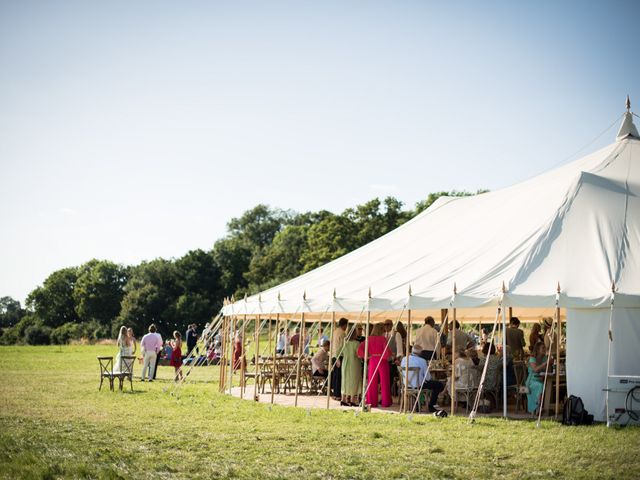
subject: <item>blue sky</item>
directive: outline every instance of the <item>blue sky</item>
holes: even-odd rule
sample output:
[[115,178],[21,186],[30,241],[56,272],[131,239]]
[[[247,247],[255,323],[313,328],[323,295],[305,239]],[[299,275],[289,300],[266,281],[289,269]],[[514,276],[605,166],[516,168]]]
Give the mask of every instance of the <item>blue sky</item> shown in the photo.
[[128,264],[158,257],[179,257],[192,248],[208,249],[224,234],[226,221],[259,203],[301,211],[328,209],[336,212],[378,196],[394,195],[410,207],[432,191],[506,187],[614,141],[618,124],[591,143],[623,113],[625,95],[630,94],[636,111],[640,111],[640,63],[638,59],[640,2],[283,2],[59,2],[3,1],[0,12],[0,293],[22,300],[54,270],[99,257]]

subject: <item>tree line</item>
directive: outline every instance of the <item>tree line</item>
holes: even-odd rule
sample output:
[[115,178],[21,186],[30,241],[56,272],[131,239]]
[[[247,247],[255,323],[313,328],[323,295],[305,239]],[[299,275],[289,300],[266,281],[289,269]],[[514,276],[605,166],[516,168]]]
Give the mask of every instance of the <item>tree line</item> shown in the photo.
[[0,297],[0,343],[61,344],[80,338],[92,341],[115,336],[121,324],[132,327],[137,335],[142,335],[150,323],[155,323],[164,337],[174,330],[184,331],[189,323],[205,324],[221,309],[223,297],[233,295],[237,298],[266,289],[318,267],[370,242],[396,228],[427,208],[441,196],[467,196],[473,193],[453,191],[432,193],[412,209],[404,209],[402,202],[390,196],[381,201],[377,198],[335,214],[325,210],[302,213],[259,205],[228,222],[226,235],[214,243],[212,250],[191,250],[178,259],[157,259],[130,266],[93,259],[80,266],[64,268],[52,273],[28,295],[24,307],[12,297]]

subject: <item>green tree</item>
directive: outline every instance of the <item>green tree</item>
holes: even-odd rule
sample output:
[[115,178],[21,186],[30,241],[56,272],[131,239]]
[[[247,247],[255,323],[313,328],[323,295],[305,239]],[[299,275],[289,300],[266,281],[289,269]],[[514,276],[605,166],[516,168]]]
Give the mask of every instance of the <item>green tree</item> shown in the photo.
[[101,261],[93,259],[78,268],[78,276],[73,293],[73,297],[78,316],[82,322],[88,322],[95,319],[102,325],[110,326],[115,318],[119,315],[124,292],[124,286],[127,280],[127,268],[109,261]]
[[62,269],[54,272],[44,281],[42,286],[37,288],[28,295],[27,302],[27,306],[42,322],[45,326],[54,328],[69,322],[75,323],[79,322],[79,318],[76,312],[73,294],[74,289],[78,276],[78,269],[74,267]]
[[348,215],[333,215],[325,218],[317,224],[312,225],[309,229],[307,237],[307,248],[301,259],[304,265],[304,271],[308,271],[318,267],[351,251],[358,246],[357,241],[358,232],[356,225]]
[[173,330],[176,324],[176,312],[175,308],[176,300],[181,294],[175,266],[173,262],[162,259],[157,259],[149,262],[143,262],[131,270],[129,279],[124,288],[125,295],[122,301],[120,315],[114,322],[112,328],[112,335],[116,334],[120,324],[134,329],[134,333],[139,336],[147,331],[149,325],[154,322],[165,337]]
[[20,302],[9,296],[0,297],[0,329],[13,327],[19,322],[26,313],[26,311],[22,309]]

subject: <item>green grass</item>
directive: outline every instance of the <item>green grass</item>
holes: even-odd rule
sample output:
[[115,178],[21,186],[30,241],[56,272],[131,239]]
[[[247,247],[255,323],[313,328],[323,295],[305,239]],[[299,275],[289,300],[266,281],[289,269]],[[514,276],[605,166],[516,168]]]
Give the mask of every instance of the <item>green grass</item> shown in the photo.
[[198,370],[195,380],[172,395],[172,367],[161,367],[157,383],[134,383],[134,394],[98,390],[98,365],[95,355],[115,353],[112,346],[71,346],[63,347],[0,347],[0,478],[257,478],[368,478],[523,478],[637,478],[640,471],[640,428],[608,429],[603,426],[568,428],[546,421],[537,429],[534,422],[482,418],[470,426],[464,417],[438,419],[433,417],[375,414],[273,407],[219,395],[216,384],[204,380],[217,378],[217,367]]

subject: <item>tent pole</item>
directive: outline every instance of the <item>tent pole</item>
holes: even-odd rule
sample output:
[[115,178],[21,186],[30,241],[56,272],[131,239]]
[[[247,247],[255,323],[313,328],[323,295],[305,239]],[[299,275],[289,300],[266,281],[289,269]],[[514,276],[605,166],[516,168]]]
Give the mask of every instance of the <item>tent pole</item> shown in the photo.
[[232,319],[231,326],[231,330],[229,340],[229,349],[230,353],[229,360],[230,358],[229,365],[229,395],[233,394],[232,393],[233,375],[234,362],[235,338],[235,333],[237,326],[237,316],[234,315]]
[[220,392],[225,392],[226,379],[227,351],[226,351],[228,344],[228,338],[230,326],[230,318],[231,317],[227,316],[224,323],[222,333],[221,357],[219,360],[220,374],[221,378],[220,385]]
[[240,388],[241,386],[240,394],[240,398],[243,399],[246,385],[245,382],[245,357],[246,359],[245,342],[246,330],[247,316],[248,315],[244,314],[243,319],[242,331],[241,340],[241,344],[240,353],[241,351],[240,360]]
[[272,320],[270,315],[269,314],[268,325],[268,347],[267,351],[270,352],[272,351]]
[[[219,361],[219,370],[218,374],[219,378],[219,383],[218,387],[219,393],[224,388],[223,383],[223,373],[222,360],[223,354],[221,354],[221,357]],[[224,333],[226,325],[226,318],[224,315],[222,325],[220,330],[221,332],[221,351],[223,351],[222,348],[224,344]]]
[[[271,404],[275,403],[274,402],[274,398],[276,375],[276,358],[277,354],[276,351],[278,347],[279,338],[280,320],[280,313],[276,313],[276,335],[275,346],[272,351],[273,357],[272,368],[271,391]],[[286,337],[286,331],[285,333],[285,339]]]
[[[334,334],[335,328],[336,312],[333,310],[332,314],[330,334],[330,345],[329,366],[326,389],[327,387],[326,402],[326,408],[329,409],[330,407],[332,373],[334,365],[333,359],[335,351],[334,348]],[[334,291],[334,299],[335,297],[335,289]]]
[[302,352],[304,348],[305,322],[305,316],[304,311],[301,314],[301,325],[300,332],[298,340],[298,356],[296,368],[296,386],[294,404],[297,408],[298,403],[298,399],[299,391],[301,387],[300,374],[301,376],[301,370]]
[[254,322],[255,338],[254,343],[255,347],[254,360],[255,364],[254,389],[254,401],[258,401],[258,395],[257,386],[259,375],[259,337],[260,333],[259,329],[260,321],[260,315],[257,315]]
[[502,308],[502,339],[503,373],[503,417],[507,419],[507,382],[506,367],[507,363],[506,346],[506,312],[504,308]]
[[407,412],[408,392],[408,375],[410,348],[412,325],[412,312],[410,308],[408,311],[408,319],[407,336],[405,348],[405,363],[403,389],[403,412]]
[[561,322],[559,302],[560,286],[558,282],[557,291],[557,297],[555,313],[556,317],[557,332],[556,337],[556,376],[555,380],[556,384],[555,395],[555,418],[557,419],[559,415],[560,403],[559,399],[560,391],[560,353],[561,331]]
[[453,312],[451,332],[452,338],[451,344],[452,346],[452,358],[451,367],[452,369],[450,387],[451,385],[451,415],[454,416],[456,412],[456,392],[455,381],[456,379],[455,374],[456,348],[456,308],[453,308],[452,311]]
[[366,321],[365,336],[364,362],[363,369],[362,393],[361,406],[363,413],[366,409],[365,404],[366,401],[365,396],[367,389],[368,358],[369,336],[370,319],[371,317],[370,307],[371,293],[371,289],[369,289],[368,299],[369,297],[368,305]]
[[609,377],[611,374],[611,355],[613,338],[612,334],[613,318],[614,311],[615,289],[615,281],[612,285],[609,327],[608,332],[608,351],[607,374],[607,386],[605,399],[606,409],[606,415],[607,427],[610,427],[609,408]]

